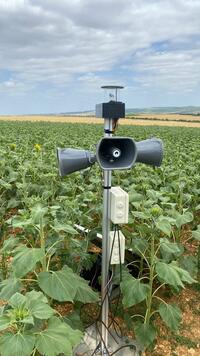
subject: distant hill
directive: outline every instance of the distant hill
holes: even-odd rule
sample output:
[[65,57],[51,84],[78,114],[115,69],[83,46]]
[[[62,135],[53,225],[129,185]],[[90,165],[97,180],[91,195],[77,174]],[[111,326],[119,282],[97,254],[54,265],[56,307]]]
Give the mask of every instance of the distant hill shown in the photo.
[[67,112],[61,113],[58,115],[65,116],[95,116],[95,111],[93,110],[89,110],[87,111],[71,112]]
[[153,114],[151,113],[162,114],[193,114],[197,115],[200,114],[200,106],[185,106],[183,107],[159,107],[141,108],[130,108],[126,109],[126,114],[133,114],[146,113]]
[[[150,114],[154,113],[159,114],[180,114],[185,115],[187,114],[200,115],[200,106],[187,106],[179,107],[174,106],[170,107],[159,107],[139,108],[126,108],[126,113],[127,115],[132,114],[146,113]],[[68,112],[60,113],[60,115],[69,116],[77,115],[78,116],[94,116],[95,114],[94,110],[86,110],[88,111],[72,112]]]

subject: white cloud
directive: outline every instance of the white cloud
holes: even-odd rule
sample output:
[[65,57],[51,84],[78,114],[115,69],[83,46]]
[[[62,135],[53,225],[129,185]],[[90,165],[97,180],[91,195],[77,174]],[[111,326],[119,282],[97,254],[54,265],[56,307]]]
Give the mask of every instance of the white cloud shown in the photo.
[[15,96],[23,95],[27,93],[27,91],[31,90],[32,88],[32,86],[31,85],[26,83],[26,84],[22,82],[11,78],[11,79],[4,81],[0,82],[0,94]]
[[[88,87],[93,88],[107,78],[112,80],[116,75],[123,84],[131,85],[131,80],[141,88],[145,87],[146,89],[154,83],[158,89],[175,90],[179,88],[186,90],[192,90],[199,85],[199,54],[200,23],[199,19],[200,9],[200,0],[194,0],[72,0],[48,0],[44,1],[40,0],[0,0],[0,71],[8,70],[15,81],[30,89],[41,83],[57,88],[65,86],[77,80],[78,86],[88,80]],[[159,43],[167,43],[166,48],[160,50]],[[124,75],[125,68],[131,72]]]
[[15,10],[19,8],[22,8],[25,4],[25,0],[1,0],[0,3],[0,7],[1,11],[11,11]]
[[187,50],[186,48],[181,50],[170,50],[156,53],[150,50],[138,52],[134,59],[132,67],[137,74],[136,81],[139,87],[151,87],[151,90],[156,91],[162,90],[169,91],[189,92],[197,90],[200,85],[200,49]]

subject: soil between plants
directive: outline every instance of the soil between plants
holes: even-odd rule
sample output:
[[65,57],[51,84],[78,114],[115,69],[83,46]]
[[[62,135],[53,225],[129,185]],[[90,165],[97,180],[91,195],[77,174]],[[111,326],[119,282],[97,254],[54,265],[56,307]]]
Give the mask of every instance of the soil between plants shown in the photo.
[[157,318],[156,323],[155,323],[158,331],[158,335],[156,345],[152,351],[146,351],[142,356],[159,356],[163,355],[168,356],[189,356],[191,355],[196,356],[200,356],[200,293],[194,289],[196,287],[191,287],[183,290],[180,294],[169,299],[168,301],[172,303],[176,303],[180,307],[182,311],[182,320],[179,331],[175,332],[171,332],[164,324],[160,318]]

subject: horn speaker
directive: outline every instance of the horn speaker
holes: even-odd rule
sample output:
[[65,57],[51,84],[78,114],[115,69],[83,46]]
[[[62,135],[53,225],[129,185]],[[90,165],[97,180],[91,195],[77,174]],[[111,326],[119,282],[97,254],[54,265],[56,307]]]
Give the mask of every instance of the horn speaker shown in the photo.
[[82,150],[67,148],[61,149],[63,148],[57,148],[57,156],[58,160],[59,172],[60,176],[64,176],[69,174],[89,167],[93,165],[96,161],[96,155],[92,152],[86,150]]
[[96,154],[97,160],[101,168],[105,170],[112,170],[127,169],[132,167],[136,160],[137,154],[137,150],[135,142],[131,138],[117,137],[106,137],[101,139],[97,146]]
[[163,157],[163,145],[161,140],[160,139],[152,138],[153,139],[149,139],[141,141],[136,143],[137,151],[137,155],[136,162],[148,164],[150,165],[159,167],[161,165]]

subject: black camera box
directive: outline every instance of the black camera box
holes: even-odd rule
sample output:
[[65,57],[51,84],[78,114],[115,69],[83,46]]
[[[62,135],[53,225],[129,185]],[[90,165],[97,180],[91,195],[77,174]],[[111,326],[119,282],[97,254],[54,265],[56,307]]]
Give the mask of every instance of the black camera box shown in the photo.
[[111,101],[109,102],[98,104],[96,106],[96,117],[101,118],[107,118],[112,119],[125,118],[125,104],[121,102],[115,101]]

